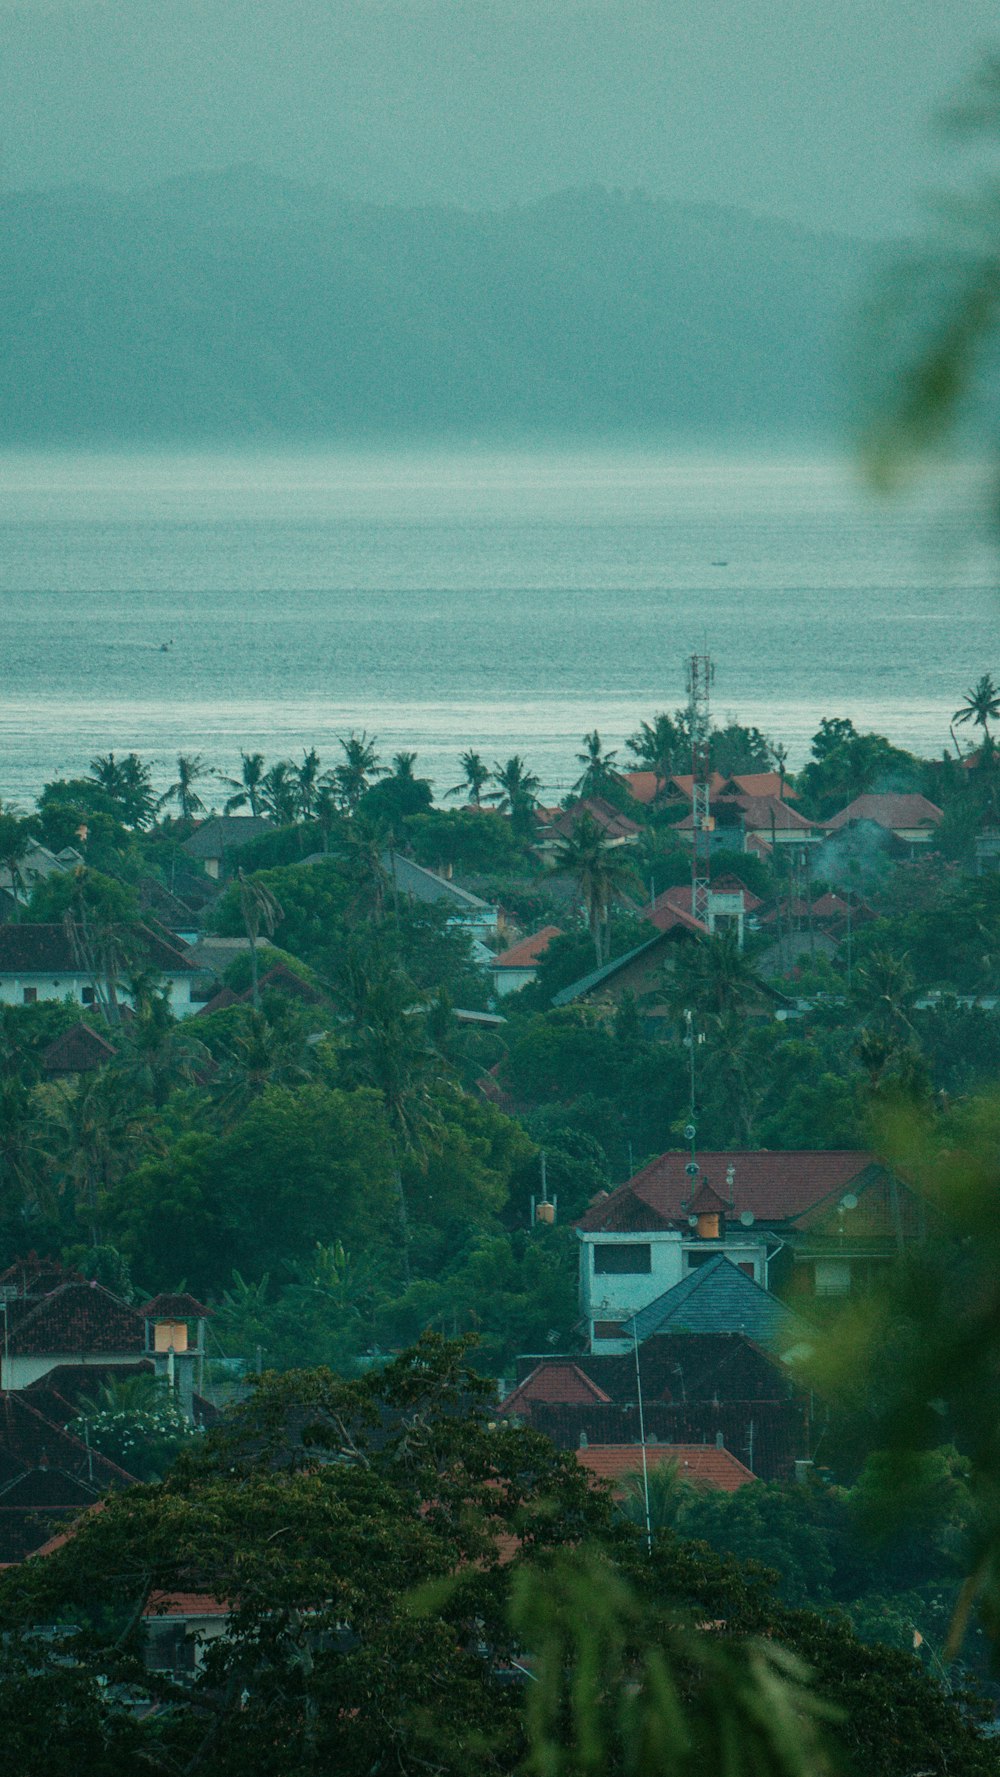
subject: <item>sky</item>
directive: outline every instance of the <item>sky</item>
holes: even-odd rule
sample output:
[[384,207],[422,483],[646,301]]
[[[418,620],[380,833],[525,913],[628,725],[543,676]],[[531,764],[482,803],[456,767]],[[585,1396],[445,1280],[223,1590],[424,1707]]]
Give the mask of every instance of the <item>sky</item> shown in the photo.
[[286,176],[337,185],[353,196],[403,202],[444,201],[476,206],[528,201],[558,188],[598,183],[686,200],[740,206],[819,228],[878,237],[912,224],[922,195],[948,179],[932,127],[933,112],[967,77],[985,47],[1000,46],[1000,13],[990,0],[278,0],[0,0],[0,184],[17,189],[73,182],[126,189],[174,175],[249,162]]

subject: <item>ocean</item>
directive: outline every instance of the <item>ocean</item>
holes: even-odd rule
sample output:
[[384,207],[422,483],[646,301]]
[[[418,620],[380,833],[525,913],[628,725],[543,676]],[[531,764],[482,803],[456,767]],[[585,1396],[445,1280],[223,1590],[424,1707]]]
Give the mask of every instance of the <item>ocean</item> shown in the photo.
[[439,798],[458,778],[458,753],[472,747],[492,761],[520,751],[553,795],[572,784],[583,732],[594,728],[619,749],[641,719],[682,703],[685,657],[706,650],[715,661],[714,716],[758,724],[801,765],[821,716],[844,715],[928,756],[949,745],[949,717],[980,673],[999,669],[996,539],[986,522],[979,484],[955,472],[898,501],[876,500],[847,465],[830,462],[686,456],[636,450],[467,451],[252,456],[10,456],[0,460],[0,801],[26,809],[47,779],[82,773],[96,752],[137,750],[166,784],[177,752],[196,753],[229,774],[241,748],[292,759],[314,744],[326,765],[338,760],[337,737],[365,727],[384,755],[414,749]]

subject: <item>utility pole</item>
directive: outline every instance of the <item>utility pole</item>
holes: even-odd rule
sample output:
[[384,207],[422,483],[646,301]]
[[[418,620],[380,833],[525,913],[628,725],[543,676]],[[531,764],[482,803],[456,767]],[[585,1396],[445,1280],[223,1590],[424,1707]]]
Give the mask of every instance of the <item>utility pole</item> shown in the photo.
[[692,757],[692,915],[707,925],[709,901],[711,832],[713,823],[710,811],[710,689],[714,674],[711,657],[705,653],[690,655],[687,672],[688,710]]

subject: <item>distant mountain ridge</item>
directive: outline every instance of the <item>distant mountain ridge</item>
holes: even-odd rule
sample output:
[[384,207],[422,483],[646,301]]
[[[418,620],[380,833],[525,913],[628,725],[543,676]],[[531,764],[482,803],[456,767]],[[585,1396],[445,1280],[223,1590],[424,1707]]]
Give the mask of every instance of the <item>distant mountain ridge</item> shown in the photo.
[[835,431],[843,406],[843,354],[872,253],[865,244],[750,215],[600,190],[571,191],[504,212],[375,205],[243,167],[223,174],[183,177],[127,197],[77,189],[0,195],[0,444],[13,445],[341,440],[439,434],[659,434],[704,441],[822,439]]

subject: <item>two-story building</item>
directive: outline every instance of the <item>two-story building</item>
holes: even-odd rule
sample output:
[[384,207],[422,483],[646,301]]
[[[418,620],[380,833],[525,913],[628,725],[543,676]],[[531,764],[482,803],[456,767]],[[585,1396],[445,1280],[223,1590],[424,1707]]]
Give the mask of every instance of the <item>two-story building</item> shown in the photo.
[[797,1296],[845,1295],[863,1290],[901,1248],[924,1234],[926,1213],[920,1199],[869,1152],[827,1151],[702,1153],[692,1162],[689,1153],[666,1153],[610,1194],[598,1196],[577,1225],[580,1248],[580,1305],[590,1347],[594,1352],[623,1350],[634,1331],[625,1324],[721,1253],[762,1288],[790,1290]]

